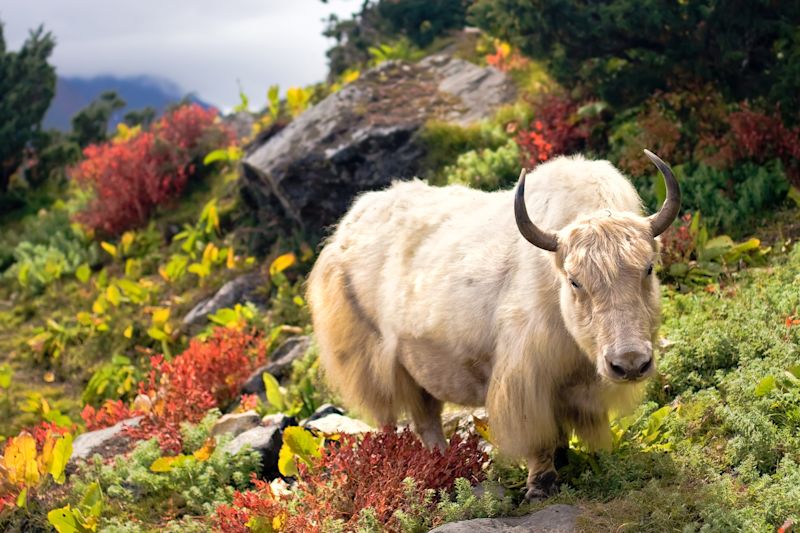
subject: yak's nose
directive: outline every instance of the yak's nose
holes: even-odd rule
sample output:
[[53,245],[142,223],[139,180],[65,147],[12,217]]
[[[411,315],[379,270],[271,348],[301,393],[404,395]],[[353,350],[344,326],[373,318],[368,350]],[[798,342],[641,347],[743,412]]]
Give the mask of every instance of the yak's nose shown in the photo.
[[621,380],[636,380],[649,373],[653,366],[653,360],[652,353],[648,352],[632,350],[611,354],[605,356],[610,375]]

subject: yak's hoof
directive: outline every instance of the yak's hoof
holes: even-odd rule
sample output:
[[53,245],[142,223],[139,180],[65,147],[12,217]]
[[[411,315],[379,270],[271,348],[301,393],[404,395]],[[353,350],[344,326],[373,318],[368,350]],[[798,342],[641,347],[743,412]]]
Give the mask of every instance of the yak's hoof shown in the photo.
[[551,496],[557,492],[557,475],[555,471],[548,471],[537,475],[529,486],[524,499],[529,502],[542,500]]

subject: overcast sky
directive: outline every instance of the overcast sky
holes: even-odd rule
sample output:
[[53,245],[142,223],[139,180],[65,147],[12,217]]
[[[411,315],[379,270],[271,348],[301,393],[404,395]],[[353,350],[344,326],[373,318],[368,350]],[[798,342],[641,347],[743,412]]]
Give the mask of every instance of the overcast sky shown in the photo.
[[0,19],[3,23],[7,49],[17,50],[28,35],[28,30],[42,24],[55,35],[57,42],[51,61],[60,75],[70,76],[115,75],[154,75],[172,80],[184,90],[197,93],[203,100],[226,109],[238,103],[238,78],[254,107],[263,106],[268,85],[279,83],[283,93],[288,86],[309,84],[323,79],[327,71],[325,51],[332,43],[321,35],[326,17],[333,12],[344,18],[360,8],[361,0],[274,0],[0,0]]

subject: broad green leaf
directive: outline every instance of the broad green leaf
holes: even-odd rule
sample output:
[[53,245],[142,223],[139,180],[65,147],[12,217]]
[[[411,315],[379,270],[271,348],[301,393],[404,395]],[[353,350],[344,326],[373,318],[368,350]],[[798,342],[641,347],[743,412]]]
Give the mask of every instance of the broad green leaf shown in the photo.
[[[296,475],[296,460],[301,460],[310,466],[313,459],[321,457],[321,449],[324,443],[324,438],[316,438],[309,431],[297,426],[287,427],[284,432],[283,437],[283,444],[279,456],[279,470],[285,475]],[[289,474],[284,472],[281,468],[282,467],[288,472],[294,471],[295,474]]]
[[169,336],[166,332],[161,329],[157,327],[152,327],[147,330],[147,334],[152,338],[159,341],[165,341],[169,340]]
[[53,450],[52,461],[49,466],[49,472],[57,484],[63,484],[65,480],[64,472],[68,461],[71,456],[73,447],[73,438],[71,434],[67,433],[60,438],[56,440]]
[[91,269],[88,264],[84,263],[77,268],[75,272],[76,278],[82,283],[86,283],[90,279],[91,275]]
[[28,488],[24,487],[20,492],[17,498],[16,503],[17,507],[24,509],[27,508],[27,496]]
[[60,533],[83,533],[84,529],[80,527],[68,503],[67,506],[54,509],[47,514],[47,521]]
[[283,394],[280,389],[280,386],[276,378],[267,372],[263,372],[262,377],[264,383],[268,402],[279,411],[282,411],[286,408]]
[[70,505],[69,504],[64,507],[51,510],[47,515],[49,523],[60,533],[82,533],[85,531],[79,524],[74,515]]
[[121,278],[116,281],[116,286],[123,291],[130,300],[135,303],[142,303],[146,301],[148,294],[147,290],[138,283],[129,279]]
[[8,389],[10,386],[13,374],[13,370],[9,364],[0,365],[0,388],[4,389]]
[[96,530],[98,520],[102,511],[103,505],[103,494],[99,483],[95,480],[88,488],[82,499],[79,507],[82,516],[81,525],[86,528],[92,531]]
[[755,388],[754,393],[755,397],[762,397],[770,393],[776,386],[776,380],[774,376],[767,376],[759,381],[759,382]]

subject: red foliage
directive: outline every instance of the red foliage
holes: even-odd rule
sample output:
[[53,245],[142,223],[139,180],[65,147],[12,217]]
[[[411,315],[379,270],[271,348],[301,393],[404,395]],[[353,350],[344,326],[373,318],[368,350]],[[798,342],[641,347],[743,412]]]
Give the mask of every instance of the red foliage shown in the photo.
[[233,141],[233,134],[229,129],[215,122],[217,113],[214,109],[205,110],[196,103],[176,109],[162,118],[150,130],[123,141],[117,140],[87,147],[84,151],[85,159],[70,173],[75,181],[93,191],[95,197],[76,217],[78,221],[95,230],[110,235],[116,235],[128,229],[142,225],[148,218],[155,207],[176,198],[181,194],[190,178],[195,175],[194,162],[213,148],[226,145]]
[[[266,483],[257,483],[254,491],[235,494],[232,506],[220,506],[217,511],[217,525],[223,532],[245,532],[245,523],[253,518],[271,521],[276,516],[281,517],[286,532],[321,532],[326,520],[340,519],[344,521],[346,530],[351,530],[358,520],[359,512],[367,507],[373,509],[379,521],[389,530],[398,529],[393,516],[396,510],[410,510],[412,506],[422,504],[425,489],[452,490],[456,478],[463,477],[475,483],[483,479],[482,467],[488,456],[478,448],[479,438],[474,434],[465,439],[455,435],[444,453],[427,449],[415,435],[407,430],[399,433],[392,431],[367,433],[361,442],[354,436],[343,436],[339,445],[330,445],[310,469],[301,465],[291,513],[285,501],[273,495]],[[409,477],[414,477],[418,490],[415,497],[410,498],[402,481]]]
[[100,429],[114,425],[123,420],[130,418],[136,414],[129,409],[120,399],[115,401],[108,399],[100,409],[96,409],[90,405],[86,405],[82,411],[81,416],[85,423],[88,431]]
[[777,110],[770,115],[752,110],[745,102],[740,110],[730,114],[729,119],[730,130],[727,136],[718,143],[719,151],[717,157],[728,167],[742,160],[750,160],[760,163],[776,158],[781,160],[789,180],[796,186],[800,186],[800,126],[790,129],[785,126]]
[[556,95],[548,95],[535,105],[535,118],[529,130],[522,130],[517,134],[516,141],[521,151],[523,160],[522,165],[528,168],[532,168],[556,155],[568,154],[580,151],[584,146],[590,134],[589,124],[577,118],[578,103],[564,96]]
[[678,225],[671,226],[660,236],[661,244],[661,250],[662,264],[666,268],[675,263],[683,263],[688,262],[690,256],[695,246],[695,242],[690,230],[692,219],[692,213],[687,213],[681,217]]
[[151,359],[152,369],[147,380],[139,384],[139,392],[148,396],[154,401],[151,411],[145,414],[138,427],[126,430],[135,438],[157,437],[164,451],[179,452],[182,446],[180,431],[181,422],[197,423],[209,409],[225,404],[235,398],[240,386],[255,368],[266,361],[266,348],[260,337],[250,333],[224,328],[217,328],[210,339],[203,341],[193,339],[185,351],[170,361],[160,356]]

